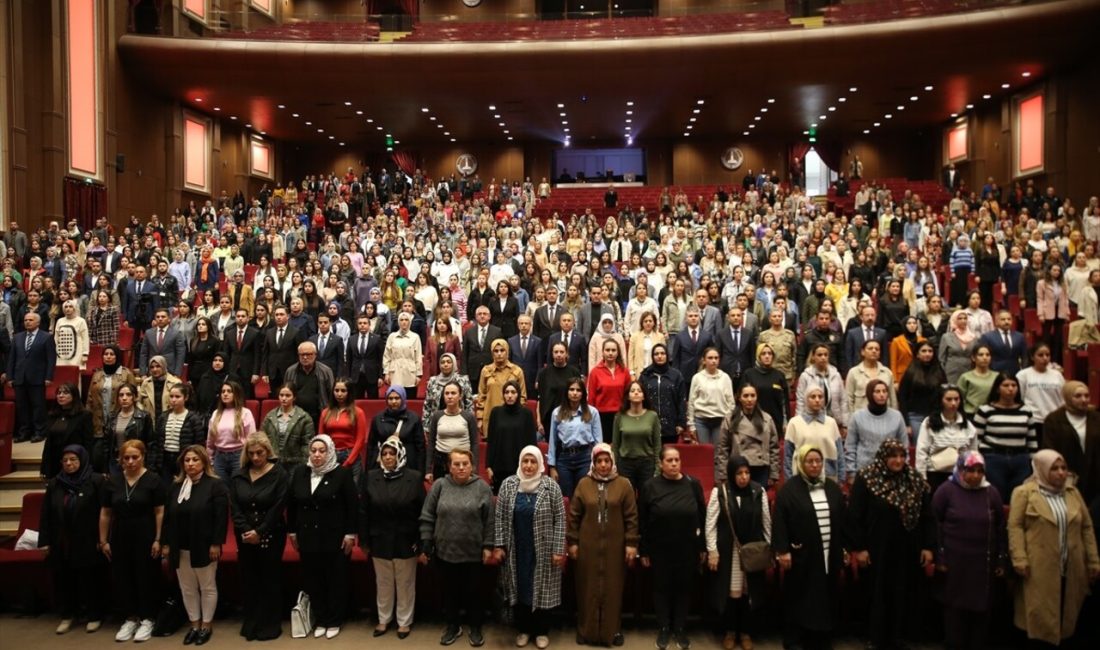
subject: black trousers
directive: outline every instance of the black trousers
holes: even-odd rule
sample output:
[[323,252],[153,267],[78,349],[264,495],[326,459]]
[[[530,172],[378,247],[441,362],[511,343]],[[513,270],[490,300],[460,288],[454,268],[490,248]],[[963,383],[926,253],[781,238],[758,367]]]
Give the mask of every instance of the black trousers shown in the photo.
[[656,464],[652,458],[621,458],[618,462],[618,470],[620,475],[628,479],[636,491],[640,491],[645,483],[654,476]]
[[16,408],[16,440],[25,440],[34,437],[45,437],[47,409],[46,390],[44,385],[14,385],[16,403],[26,405],[30,408]]
[[945,647],[949,650],[983,650],[986,646],[986,642],[989,623],[989,613],[968,611],[956,608],[944,607]]
[[693,586],[697,563],[697,554],[682,549],[651,554],[650,558],[653,571],[653,590],[654,608],[659,628],[678,630],[684,628],[691,599],[685,595],[694,593]]
[[951,305],[964,308],[967,304],[967,295],[969,287],[969,279],[972,269],[963,267],[954,272],[949,285],[950,290],[949,299]]
[[266,546],[247,544],[238,544],[238,554],[242,584],[243,605],[241,635],[247,639],[266,640],[278,638],[281,633],[281,624],[283,616],[283,604],[281,591],[282,569],[282,553],[285,543],[285,536],[280,536],[271,540]]
[[84,613],[88,621],[101,621],[103,617],[103,589],[107,579],[107,566],[102,564],[89,567],[73,567],[63,563],[54,566],[54,577],[55,591],[61,619],[73,619]]
[[519,632],[531,636],[544,636],[548,635],[549,628],[550,610],[542,609],[532,609],[530,605],[521,603],[517,603],[513,609],[515,620],[515,626]]
[[478,562],[451,563],[441,560],[436,560],[436,565],[442,579],[444,602],[444,617],[448,627],[460,626],[462,622],[461,611],[465,610],[467,624],[472,628],[481,628],[484,616],[484,608],[481,597],[480,584],[482,565]]
[[111,562],[115,602],[121,615],[125,618],[137,618],[143,620],[155,620],[160,606],[160,558],[150,558],[151,543],[147,545],[142,544],[128,545],[112,543],[112,558]]
[[1061,364],[1063,361],[1064,327],[1065,319],[1061,318],[1055,318],[1042,321],[1041,326],[1042,338],[1049,343],[1051,350],[1051,361]]
[[611,444],[613,440],[613,426],[616,412],[599,412],[601,426],[603,443]]
[[749,597],[745,592],[740,598],[727,598],[723,621],[724,629],[729,632],[747,635],[755,634],[756,628]]
[[347,603],[350,597],[349,559],[340,549],[333,551],[309,552],[301,552],[303,586],[310,599],[316,627],[340,627],[346,619]]

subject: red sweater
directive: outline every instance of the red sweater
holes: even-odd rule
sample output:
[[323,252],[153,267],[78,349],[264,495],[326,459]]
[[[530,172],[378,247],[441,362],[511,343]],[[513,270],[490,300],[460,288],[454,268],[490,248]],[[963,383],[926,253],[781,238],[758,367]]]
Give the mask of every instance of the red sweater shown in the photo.
[[597,366],[591,369],[587,382],[588,395],[587,399],[588,403],[602,413],[617,412],[621,406],[624,392],[630,381],[629,371],[624,365],[618,364],[613,375],[605,364],[601,361]]
[[328,417],[329,409],[325,409],[321,414],[317,433],[327,434],[332,438],[337,450],[350,449],[350,453],[343,465],[350,468],[357,460],[365,443],[368,426],[368,421],[362,409],[355,406],[356,423],[352,424],[348,413],[345,411],[329,421]]

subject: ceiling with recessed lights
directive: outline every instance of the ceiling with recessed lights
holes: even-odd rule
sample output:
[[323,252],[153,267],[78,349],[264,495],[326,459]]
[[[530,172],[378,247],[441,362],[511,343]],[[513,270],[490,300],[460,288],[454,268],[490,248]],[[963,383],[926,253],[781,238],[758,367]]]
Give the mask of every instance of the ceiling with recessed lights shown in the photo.
[[976,106],[1008,96],[1061,69],[1095,60],[1093,27],[1100,23],[1100,1],[1071,0],[961,15],[845,27],[673,38],[570,42],[400,44],[280,43],[215,39],[174,39],[126,35],[118,45],[127,71],[153,91],[179,100],[189,108],[230,120],[280,140],[364,147],[444,145],[455,142],[497,143],[543,141],[580,146],[587,142],[766,137],[796,140],[812,133],[827,140],[913,129],[946,122]]

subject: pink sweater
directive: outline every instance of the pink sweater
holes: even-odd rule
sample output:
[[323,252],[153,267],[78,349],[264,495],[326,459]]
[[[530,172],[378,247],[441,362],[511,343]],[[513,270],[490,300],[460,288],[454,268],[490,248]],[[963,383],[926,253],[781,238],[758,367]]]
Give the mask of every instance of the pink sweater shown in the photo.
[[220,420],[215,422],[216,412],[211,417],[210,425],[208,429],[207,448],[212,457],[216,451],[227,452],[238,451],[243,448],[244,441],[248,435],[257,431],[254,418],[250,409],[244,408],[241,413],[242,431],[239,437],[235,431],[235,425],[236,413],[235,409],[227,409],[222,412]]

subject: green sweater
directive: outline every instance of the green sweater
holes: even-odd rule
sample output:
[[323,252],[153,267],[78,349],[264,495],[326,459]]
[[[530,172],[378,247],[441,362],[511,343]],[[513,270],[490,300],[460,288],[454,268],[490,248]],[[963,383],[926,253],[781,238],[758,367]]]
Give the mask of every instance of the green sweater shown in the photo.
[[972,416],[976,413],[979,407],[989,402],[990,391],[998,373],[991,370],[983,376],[978,374],[973,369],[962,374],[959,379],[958,385],[963,394],[963,402],[962,407],[964,412]]
[[634,416],[627,413],[616,414],[614,421],[612,447],[616,458],[650,458],[656,462],[661,448],[661,440],[660,423],[657,413],[651,410],[647,410],[641,416]]

